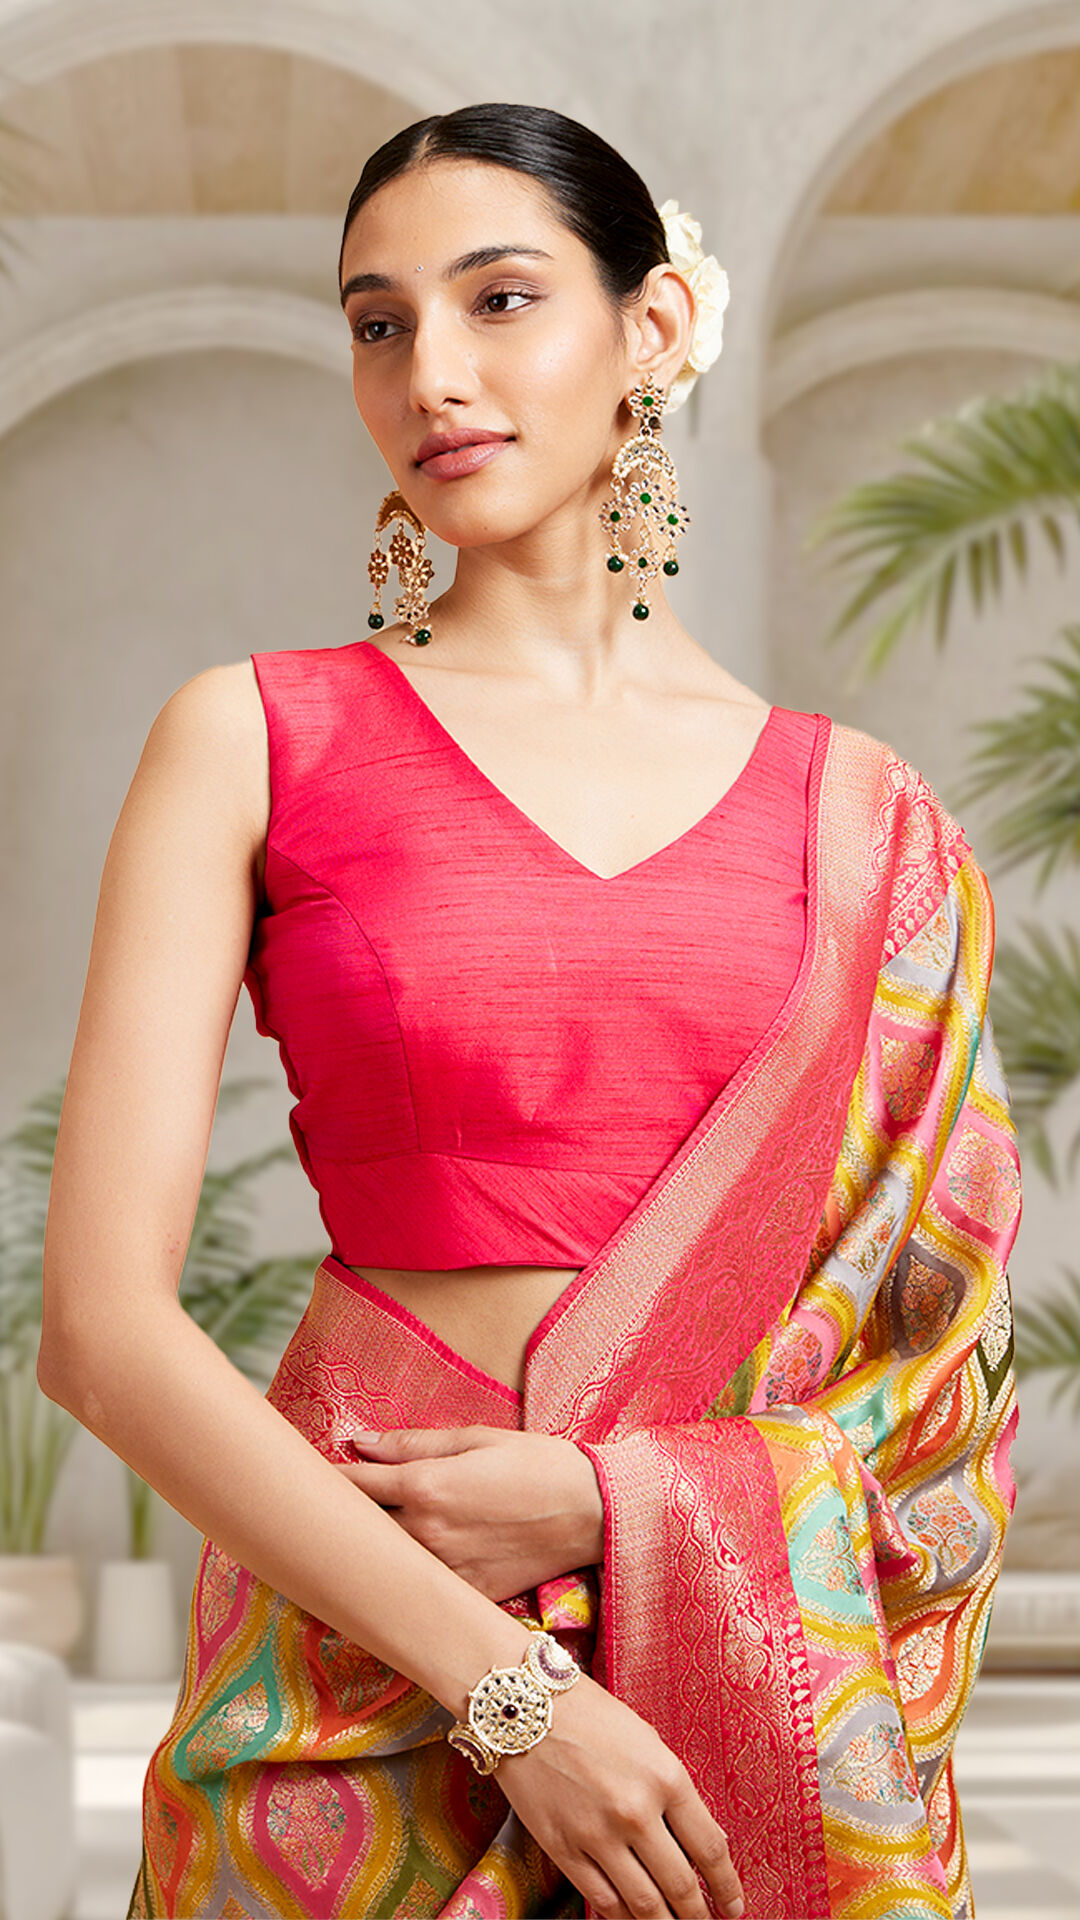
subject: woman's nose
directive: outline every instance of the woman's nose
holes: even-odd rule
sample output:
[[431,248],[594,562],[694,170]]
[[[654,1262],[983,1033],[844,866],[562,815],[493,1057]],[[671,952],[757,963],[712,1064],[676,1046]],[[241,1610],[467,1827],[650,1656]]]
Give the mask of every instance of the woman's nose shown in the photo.
[[414,331],[410,369],[409,402],[419,412],[436,413],[449,403],[467,401],[475,397],[477,386],[476,376],[466,345],[450,316],[429,315],[418,321]]

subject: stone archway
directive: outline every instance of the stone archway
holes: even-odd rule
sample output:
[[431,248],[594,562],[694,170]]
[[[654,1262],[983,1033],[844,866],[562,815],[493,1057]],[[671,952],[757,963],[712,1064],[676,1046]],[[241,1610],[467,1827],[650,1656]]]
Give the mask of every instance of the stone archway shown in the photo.
[[956,35],[903,72],[846,125],[806,179],[778,241],[769,270],[760,315],[763,341],[773,338],[788,272],[825,197],[858,153],[917,102],[951,82],[1000,62],[1062,47],[1080,45],[1080,5],[1077,0],[1046,0],[1046,4],[1016,8],[997,19]]
[[68,389],[125,363],[202,349],[236,347],[291,358],[347,378],[350,368],[347,332],[339,315],[327,304],[274,290],[247,287],[205,286],[162,291],[86,309],[75,334],[66,323],[40,331],[0,356],[0,434],[6,434],[28,414]]
[[295,52],[353,72],[415,103],[418,114],[445,111],[459,103],[458,95],[435,64],[428,64],[412,36],[387,27],[385,12],[336,5],[327,0],[195,0],[0,0],[0,98],[16,87],[32,83],[121,50],[172,43],[240,44]]
[[843,373],[911,353],[956,350],[994,350],[1054,360],[1080,358],[1080,313],[1075,302],[1032,292],[988,287],[958,287],[908,290],[836,307],[784,332],[775,344],[765,371],[761,415],[766,421],[818,384]]

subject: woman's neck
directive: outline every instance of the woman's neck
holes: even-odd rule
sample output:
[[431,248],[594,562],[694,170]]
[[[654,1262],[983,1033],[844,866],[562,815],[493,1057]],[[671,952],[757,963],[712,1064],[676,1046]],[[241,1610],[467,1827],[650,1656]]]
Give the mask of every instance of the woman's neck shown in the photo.
[[624,574],[609,573],[594,535],[537,536],[488,548],[460,550],[454,583],[432,606],[432,622],[440,638],[440,658],[447,664],[480,672],[513,673],[543,681],[554,693],[577,701],[599,698],[625,678],[653,679],[663,656],[667,673],[680,652],[689,658],[703,651],[674,617],[657,580],[651,584],[649,620],[632,618],[632,591]]

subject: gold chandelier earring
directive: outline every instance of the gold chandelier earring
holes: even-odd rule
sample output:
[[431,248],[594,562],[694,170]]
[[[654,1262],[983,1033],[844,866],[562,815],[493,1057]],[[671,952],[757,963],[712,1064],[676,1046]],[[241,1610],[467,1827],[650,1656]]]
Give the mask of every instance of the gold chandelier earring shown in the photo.
[[[378,630],[386,624],[381,607],[381,594],[389,576],[391,562],[397,568],[400,592],[395,604],[396,617],[408,626],[407,642],[416,646],[427,645],[432,638],[430,614],[425,595],[434,573],[432,563],[425,555],[426,528],[398,490],[386,494],[380,506],[375,524],[374,543],[367,570],[374,590],[373,604],[368,616],[369,629]],[[395,520],[399,523],[390,541],[388,554],[379,546],[379,535]]]
[[671,578],[679,572],[674,546],[691,521],[678,496],[678,479],[673,460],[659,441],[666,394],[649,373],[644,382],[632,388],[626,400],[639,425],[633,437],[618,452],[612,470],[613,495],[604,503],[600,517],[611,544],[606,563],[610,572],[619,573],[629,566],[636,596],[632,614],[641,621],[650,615],[649,586],[659,571]]

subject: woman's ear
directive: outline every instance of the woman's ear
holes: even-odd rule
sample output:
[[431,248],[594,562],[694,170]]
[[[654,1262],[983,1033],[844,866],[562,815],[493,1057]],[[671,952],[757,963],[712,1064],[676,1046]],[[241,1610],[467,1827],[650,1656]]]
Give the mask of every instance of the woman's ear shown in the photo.
[[684,277],[669,263],[661,263],[651,269],[634,315],[636,338],[632,352],[631,365],[636,377],[641,378],[650,373],[658,385],[668,389],[687,360],[694,318],[694,298]]

